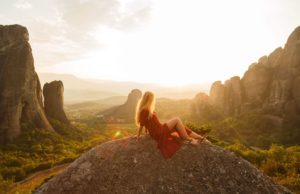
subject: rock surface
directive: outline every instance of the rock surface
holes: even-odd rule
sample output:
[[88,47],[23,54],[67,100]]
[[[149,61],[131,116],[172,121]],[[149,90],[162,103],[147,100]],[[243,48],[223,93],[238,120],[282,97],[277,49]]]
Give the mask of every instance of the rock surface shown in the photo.
[[28,126],[46,129],[53,130],[46,117],[43,108],[41,86],[36,72],[34,68],[34,62],[31,47],[28,41],[29,37],[28,31],[25,27],[18,25],[1,26],[0,27],[0,143],[5,143],[20,135],[22,128]]
[[213,83],[210,90],[209,99],[210,104],[214,105],[217,108],[223,110],[224,108],[225,99],[224,94],[225,96],[225,90],[224,86],[221,81],[217,81]]
[[103,115],[107,120],[123,122],[133,122],[135,117],[136,109],[137,104],[139,100],[142,96],[142,92],[141,91],[137,89],[133,89],[128,96],[128,97],[125,103],[121,105],[113,107],[107,110],[98,113],[98,115]]
[[63,95],[64,89],[62,81],[53,81],[45,84],[43,88],[44,102],[44,106],[46,114],[48,118],[54,119],[66,124],[69,124],[69,120],[68,120],[63,108],[64,102]]
[[241,106],[242,100],[242,89],[240,77],[236,76],[235,76],[230,79],[226,81],[225,80],[224,89],[225,87],[224,96],[224,102],[227,102],[222,106],[224,107],[223,110],[226,115],[232,115],[232,114],[236,115],[240,113]]
[[230,115],[236,115],[256,109],[261,109],[268,114],[272,114],[284,117],[285,115],[300,114],[300,94],[299,90],[300,80],[300,27],[297,27],[289,37],[284,48],[280,47],[276,49],[268,56],[264,56],[257,60],[259,61],[251,64],[241,79],[237,76],[225,81],[224,85],[220,81],[216,81],[211,87],[209,99],[210,104],[216,109],[220,110],[225,116]]
[[148,136],[142,136],[138,143],[134,137],[130,137],[107,142],[95,147],[76,160],[62,173],[56,176],[40,187],[35,193],[38,194],[71,194],[94,193],[201,193],[271,193],[290,193],[287,189],[272,182],[270,178],[264,175],[248,162],[228,151],[216,146],[203,143],[198,146],[186,145],[185,143],[178,152],[170,159],[164,159],[156,147],[156,143]]
[[213,108],[210,104],[209,101],[209,96],[206,94],[201,92],[197,94],[196,95],[192,102],[192,111],[193,115],[197,115],[200,117],[198,118],[204,120],[208,119],[211,119],[213,116],[213,114],[210,114]]

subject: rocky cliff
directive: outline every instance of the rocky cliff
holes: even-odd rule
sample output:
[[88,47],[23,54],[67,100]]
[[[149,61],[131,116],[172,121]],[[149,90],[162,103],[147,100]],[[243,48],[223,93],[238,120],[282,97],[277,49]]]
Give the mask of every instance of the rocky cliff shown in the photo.
[[64,172],[56,176],[40,187],[35,193],[40,194],[62,194],[101,193],[207,193],[290,193],[287,189],[273,183],[271,179],[264,175],[248,162],[232,153],[217,146],[203,143],[197,146],[188,145],[184,144],[178,152],[170,159],[164,159],[156,147],[156,143],[148,136],[142,136],[138,143],[135,138],[130,137],[104,143],[92,149],[73,162]]
[[102,112],[98,113],[98,115],[102,115],[105,119],[113,121],[128,122],[133,122],[135,117],[136,107],[139,100],[142,96],[142,92],[141,91],[137,89],[133,89],[128,96],[128,97],[125,103],[121,105],[113,107],[109,109]]
[[275,49],[270,55],[261,57],[257,62],[251,64],[241,79],[237,76],[231,78],[224,83],[224,84],[219,81],[214,82],[211,87],[209,99],[209,104],[226,115],[238,115],[238,114],[256,109],[264,110],[268,114],[273,114],[279,116],[283,116],[291,114],[300,114],[300,26],[293,31],[284,47]]
[[69,124],[69,120],[68,120],[63,108],[64,102],[63,95],[64,89],[62,81],[53,81],[45,84],[43,88],[44,102],[44,106],[46,114],[49,119],[54,119],[66,124]]
[[16,137],[21,133],[22,128],[27,126],[41,128],[49,130],[53,130],[46,117],[43,109],[42,96],[42,92],[40,82],[34,67],[34,62],[31,49],[29,42],[29,35],[27,30],[25,27],[18,25],[14,25],[4,26],[0,25],[0,143],[4,143],[11,140]]

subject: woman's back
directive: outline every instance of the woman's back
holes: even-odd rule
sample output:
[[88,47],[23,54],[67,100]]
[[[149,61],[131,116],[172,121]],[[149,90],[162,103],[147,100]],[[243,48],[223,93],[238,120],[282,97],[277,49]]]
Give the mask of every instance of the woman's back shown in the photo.
[[140,115],[140,124],[141,126],[145,126],[148,130],[150,134],[154,139],[158,139],[160,137],[158,137],[164,130],[164,126],[159,120],[155,111],[149,119],[148,120],[148,115],[150,114],[149,110],[148,110],[144,108],[144,109],[141,110]]

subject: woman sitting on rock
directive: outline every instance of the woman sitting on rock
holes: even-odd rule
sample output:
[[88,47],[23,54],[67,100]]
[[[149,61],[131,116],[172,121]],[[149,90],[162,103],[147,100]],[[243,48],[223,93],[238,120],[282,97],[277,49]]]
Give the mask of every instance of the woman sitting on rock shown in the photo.
[[210,143],[210,142],[200,135],[194,132],[190,129],[184,126],[180,118],[176,117],[171,119],[165,123],[162,124],[159,120],[155,111],[154,112],[155,106],[155,96],[152,92],[146,91],[142,98],[139,102],[137,106],[136,117],[136,123],[139,128],[137,138],[138,140],[143,129],[145,126],[145,132],[149,132],[150,136],[158,142],[157,146],[160,151],[165,158],[169,158],[173,156],[177,150],[181,147],[182,143],[188,143],[193,145],[197,145],[201,142],[205,142]]

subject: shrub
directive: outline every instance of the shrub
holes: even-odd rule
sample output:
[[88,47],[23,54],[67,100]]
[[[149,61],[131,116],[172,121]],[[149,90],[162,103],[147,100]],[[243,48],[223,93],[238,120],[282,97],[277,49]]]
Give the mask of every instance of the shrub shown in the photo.
[[264,162],[263,162],[260,168],[268,175],[272,177],[276,176],[285,175],[287,173],[287,169],[285,168],[284,164],[279,162],[272,159],[268,159]]
[[3,179],[3,178],[0,174],[0,194],[7,194],[9,191],[13,183],[13,179]]

